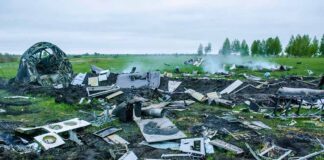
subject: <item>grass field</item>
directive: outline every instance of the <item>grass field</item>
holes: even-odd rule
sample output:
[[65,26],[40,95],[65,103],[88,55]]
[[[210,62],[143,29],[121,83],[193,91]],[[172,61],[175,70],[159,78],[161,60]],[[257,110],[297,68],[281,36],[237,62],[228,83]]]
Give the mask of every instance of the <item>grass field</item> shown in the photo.
[[[133,66],[136,66],[138,71],[147,71],[160,70],[162,74],[164,71],[171,72],[178,66],[182,72],[192,73],[192,71],[197,71],[202,74],[204,71],[202,67],[197,67],[190,65],[184,65],[184,61],[195,57],[195,55],[130,55],[102,55],[98,56],[87,56],[79,58],[75,58],[71,57],[70,60],[73,66],[74,73],[83,72],[90,72],[90,65],[95,65],[105,69],[109,69],[113,72],[129,72]],[[290,71],[278,72],[273,72],[271,73],[273,77],[279,77],[287,75],[307,75],[307,70],[312,70],[316,76],[324,73],[324,69],[323,66],[324,62],[324,58],[262,58],[263,61],[272,62],[278,64],[285,65],[293,67]],[[18,68],[19,62],[10,62],[8,63],[0,63],[0,77],[10,78],[14,77]],[[234,72],[238,74],[243,73],[248,73],[253,74],[259,76],[263,76],[265,71],[252,71],[248,69],[238,69]],[[217,57],[207,57],[207,59],[217,59]],[[256,58],[252,60],[257,60],[261,58]],[[301,64],[297,64],[297,62],[301,62]]]
[[[172,72],[176,66],[179,66],[181,71],[190,73],[193,71],[199,71],[203,76],[204,70],[200,67],[194,67],[190,65],[184,65],[184,61],[194,57],[193,55],[119,55],[115,56],[111,55],[105,56],[90,56],[78,58],[72,57],[70,59],[75,73],[90,71],[90,65],[94,64],[95,65],[105,69],[109,69],[113,72],[129,72],[133,66],[136,66],[139,71],[147,71],[158,70],[162,73],[165,71]],[[23,112],[23,114],[11,115],[0,115],[0,120],[15,121],[19,121],[33,126],[46,124],[51,122],[65,120],[71,118],[78,117],[82,118],[84,115],[79,112],[79,110],[89,110],[89,108],[84,108],[84,106],[75,105],[59,104],[55,103],[54,98],[38,96],[32,100],[33,104],[27,107],[21,106],[13,106],[7,109],[14,111]],[[290,70],[281,72],[278,71],[270,73],[274,78],[289,75],[307,75],[307,71],[308,69],[313,71],[315,76],[318,76],[324,73],[324,58],[269,58],[265,59],[261,59],[274,63],[291,66],[294,68]],[[232,111],[229,109],[217,106],[211,106],[197,103],[192,106],[189,112],[177,112],[178,117],[183,117],[174,120],[175,124],[181,129],[191,127],[193,122],[199,122],[197,115],[207,112],[210,113],[216,113],[219,111]],[[248,119],[254,116],[254,120],[260,120],[276,129],[272,130],[275,134],[285,134],[287,131],[277,128],[278,125],[287,125],[291,120],[279,120],[281,119],[272,120],[264,119],[261,114],[251,113],[243,113],[239,115]],[[323,123],[315,124],[304,123],[303,120],[298,120],[298,124],[293,129],[297,128],[298,132],[303,132],[323,136]],[[10,62],[8,63],[0,63],[0,77],[9,79],[15,76],[19,63],[20,62]],[[131,123],[130,127],[127,127],[119,134],[126,139],[132,136],[135,131],[138,135],[139,131],[135,124]],[[262,77],[265,71],[253,71],[246,69],[238,69],[234,71],[236,74],[247,73]],[[112,124],[108,124],[99,128],[93,127],[87,128],[88,132],[92,132],[111,125]],[[0,97],[13,95],[3,90],[0,90]],[[123,125],[115,120],[114,125]],[[90,110],[99,112],[102,110],[90,109]],[[190,133],[186,133],[190,138]],[[297,64],[297,62],[301,62],[301,64]],[[229,154],[229,158],[233,156]]]

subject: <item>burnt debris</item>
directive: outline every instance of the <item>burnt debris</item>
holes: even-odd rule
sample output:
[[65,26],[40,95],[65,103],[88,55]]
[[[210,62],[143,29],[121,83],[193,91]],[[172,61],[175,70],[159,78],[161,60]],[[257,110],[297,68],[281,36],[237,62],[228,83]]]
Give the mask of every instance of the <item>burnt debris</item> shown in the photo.
[[73,73],[72,66],[67,57],[65,53],[59,48],[55,45],[48,42],[40,42],[35,44],[31,47],[23,54],[21,58],[19,68],[14,82],[26,84],[34,83],[38,84],[42,86],[48,86],[59,85],[68,86],[72,79]]

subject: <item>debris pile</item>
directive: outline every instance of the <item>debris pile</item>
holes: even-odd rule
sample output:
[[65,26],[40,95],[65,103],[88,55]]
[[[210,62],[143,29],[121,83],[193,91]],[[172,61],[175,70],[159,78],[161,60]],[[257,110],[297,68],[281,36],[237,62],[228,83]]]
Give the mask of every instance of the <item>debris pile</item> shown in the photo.
[[[15,81],[5,85],[8,90],[14,93],[25,94],[43,94],[55,97],[56,103],[66,103],[80,106],[80,113],[86,120],[76,118],[35,127],[27,127],[17,126],[10,134],[19,139],[19,143],[13,143],[2,136],[1,121],[0,126],[0,148],[20,153],[51,154],[57,155],[56,151],[74,148],[80,153],[80,157],[88,154],[87,158],[95,158],[96,152],[103,152],[109,156],[98,157],[104,159],[118,159],[123,160],[145,158],[180,159],[204,159],[218,151],[229,152],[237,157],[261,159],[305,159],[319,155],[323,153],[323,144],[317,139],[322,149],[308,154],[298,153],[295,148],[283,143],[279,140],[268,142],[268,131],[296,125],[298,118],[317,119],[322,123],[324,100],[324,91],[316,84],[321,84],[323,80],[316,77],[301,79],[294,77],[289,77],[278,79],[271,79],[268,75],[265,79],[251,75],[243,74],[246,80],[238,79],[233,80],[189,77],[172,78],[171,76],[165,76],[157,72],[136,72],[135,66],[130,73],[114,73],[93,65],[90,68],[91,73],[83,73],[73,74],[71,65],[66,58],[65,53],[54,45],[45,42],[36,44],[24,53]],[[252,112],[272,120],[294,118],[287,126],[274,126],[250,116],[249,118],[240,115],[239,113]],[[221,111],[217,114],[208,112],[216,105],[225,107],[227,111]],[[199,117],[199,123],[192,122],[190,116],[181,117],[182,113],[187,111],[192,115]],[[193,111],[191,106],[195,104],[204,106],[203,112]],[[186,64],[200,65],[204,59],[188,60]],[[95,130],[90,136],[82,129],[91,125]],[[7,101],[0,101],[0,107],[16,105]],[[301,108],[313,110],[317,112],[300,112]],[[21,96],[7,98],[29,99]],[[87,149],[86,153],[78,146],[83,146]],[[132,133],[138,128],[140,135]],[[100,113],[91,110],[95,108],[100,109]],[[133,124],[137,128],[126,129]],[[182,124],[174,119],[187,123]],[[306,143],[314,142],[314,138]],[[133,135],[126,137],[125,133]],[[1,110],[0,114],[7,114]],[[116,119],[120,124],[115,124]],[[51,53],[46,49],[52,49]],[[296,113],[292,113],[296,109]]]

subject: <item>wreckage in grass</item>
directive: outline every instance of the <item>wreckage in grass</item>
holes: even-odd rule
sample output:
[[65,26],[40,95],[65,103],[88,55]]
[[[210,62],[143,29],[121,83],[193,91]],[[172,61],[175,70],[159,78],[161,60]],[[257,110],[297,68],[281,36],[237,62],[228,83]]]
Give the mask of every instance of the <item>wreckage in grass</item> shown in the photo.
[[37,83],[43,86],[51,86],[55,85],[64,86],[68,86],[72,79],[73,73],[72,66],[64,52],[54,44],[47,42],[40,42],[35,44],[26,51],[24,53],[21,58],[19,68],[14,82],[26,84],[31,83]]
[[[88,115],[83,116],[92,121],[86,122],[75,119],[44,125],[39,127],[49,132],[33,138],[47,152],[51,153],[50,149],[58,147],[65,143],[63,137],[69,134],[69,139],[79,145],[84,145],[92,149],[91,143],[108,142],[101,145],[95,145],[101,148],[109,144],[109,153],[113,159],[137,159],[136,154],[140,145],[144,145],[159,149],[171,149],[178,151],[153,157],[170,158],[176,158],[184,157],[188,159],[201,158],[211,155],[215,152],[213,147],[232,152],[240,156],[246,156],[246,152],[238,142],[244,141],[253,144],[262,142],[260,130],[275,130],[276,126],[269,126],[257,119],[253,120],[234,115],[242,111],[247,112],[251,109],[256,112],[265,113],[278,109],[272,103],[282,108],[280,104],[274,101],[280,98],[287,100],[296,98],[295,104],[299,98],[313,98],[317,99],[322,98],[323,90],[315,90],[315,85],[302,81],[296,81],[296,85],[290,85],[296,80],[284,79],[276,80],[268,79],[264,83],[260,77],[249,75],[243,75],[248,81],[219,80],[208,78],[189,77],[185,78],[172,78],[172,74],[166,73],[166,77],[161,76],[160,72],[150,72],[138,73],[135,66],[130,73],[113,73],[93,65],[91,67],[92,73],[78,73],[71,82],[72,68],[64,52],[54,45],[46,42],[36,44],[26,51],[22,57],[17,76],[15,80],[22,83],[31,88],[35,83],[44,87],[37,86],[37,94],[40,88],[56,92],[57,99],[66,99],[65,102],[82,106],[95,112],[79,111]],[[175,110],[180,111],[190,110],[190,104],[196,103],[206,104],[208,99],[208,104],[217,104],[231,109],[247,101],[249,106],[243,110],[223,112],[218,117],[208,112],[211,107],[206,107],[201,111],[191,107],[194,113],[203,119],[203,123],[187,129],[196,137],[187,138],[186,132],[182,132],[188,125],[192,125],[191,117],[183,116],[182,121],[189,121],[190,124],[173,123],[173,114],[177,116],[177,112],[168,115],[169,111]],[[141,137],[132,138],[137,135],[122,124],[121,128],[111,127],[94,132],[100,139],[95,141],[88,133],[80,132],[80,140],[77,135],[76,129],[92,125],[97,128],[118,118],[121,123],[135,121],[142,135],[143,143],[133,140]],[[247,146],[254,157],[274,158],[271,152],[279,150],[285,154],[275,154],[280,158],[292,157],[291,150],[274,145],[263,151],[255,152]],[[132,137],[124,135],[120,136],[116,133],[124,128],[126,132],[132,133]],[[49,87],[59,85],[64,86],[71,84],[71,86],[63,89],[54,89]],[[94,107],[99,107],[104,111],[98,115]],[[318,151],[303,157],[318,155],[324,151]],[[283,85],[287,87],[304,87],[302,88],[278,88]],[[63,151],[68,151],[71,145],[66,145]],[[228,140],[225,136],[233,137],[234,140]],[[30,131],[27,127],[19,130]],[[58,134],[65,132],[62,137]],[[91,140],[96,142],[87,143]]]

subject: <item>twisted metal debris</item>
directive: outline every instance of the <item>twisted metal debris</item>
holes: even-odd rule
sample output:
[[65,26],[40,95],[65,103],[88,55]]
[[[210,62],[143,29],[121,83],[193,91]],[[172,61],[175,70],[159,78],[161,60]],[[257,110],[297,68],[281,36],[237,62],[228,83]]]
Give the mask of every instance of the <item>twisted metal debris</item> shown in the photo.
[[28,83],[37,83],[43,86],[48,86],[59,85],[68,86],[72,79],[73,72],[71,63],[69,62],[67,57],[65,53],[59,48],[55,45],[48,42],[40,42],[35,44],[26,51],[24,53],[21,58],[19,67],[18,72],[15,79],[16,82],[25,84]]

